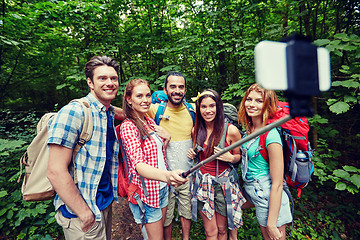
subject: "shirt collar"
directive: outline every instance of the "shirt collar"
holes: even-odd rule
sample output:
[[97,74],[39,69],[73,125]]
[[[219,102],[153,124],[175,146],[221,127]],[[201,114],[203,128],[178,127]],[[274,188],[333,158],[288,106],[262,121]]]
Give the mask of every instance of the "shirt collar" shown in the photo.
[[[106,111],[106,107],[99,101],[96,98],[92,93],[90,93],[85,97],[87,97],[90,103],[100,112],[100,111],[104,111],[104,112]],[[115,111],[113,106],[111,104],[109,107],[109,111],[113,113],[115,112],[113,111]]]

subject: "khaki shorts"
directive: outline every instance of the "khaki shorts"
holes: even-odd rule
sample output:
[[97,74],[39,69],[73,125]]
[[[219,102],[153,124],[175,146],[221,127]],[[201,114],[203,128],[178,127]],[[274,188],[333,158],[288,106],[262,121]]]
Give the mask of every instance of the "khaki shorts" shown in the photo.
[[100,239],[106,239],[111,240],[112,215],[112,203],[107,208],[100,212],[102,216],[102,221],[96,221],[92,227],[86,232],[81,231],[81,223],[79,218],[67,218],[63,216],[60,210],[56,213],[55,217],[57,222],[63,229],[65,239],[70,240],[86,240],[93,239],[91,240]]
[[[193,180],[189,178],[188,182],[178,187],[174,188],[176,193],[178,194],[178,199],[179,203],[178,206],[178,210],[179,216],[183,217],[187,219],[192,219],[191,205],[191,201],[190,184]],[[176,200],[175,194],[173,193],[171,189],[170,188],[169,197],[168,207],[167,209],[166,216],[164,224],[165,228],[171,224],[174,217],[174,213]]]

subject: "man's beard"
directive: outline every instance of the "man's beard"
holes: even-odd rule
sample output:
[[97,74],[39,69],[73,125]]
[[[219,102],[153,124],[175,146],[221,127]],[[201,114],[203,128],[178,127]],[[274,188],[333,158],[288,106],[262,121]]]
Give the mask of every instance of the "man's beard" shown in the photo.
[[176,101],[176,102],[172,99],[171,95],[168,94],[167,97],[168,95],[168,100],[173,104],[178,106],[179,105],[183,102],[184,96],[185,95],[177,94],[173,94],[174,97],[176,95],[181,97],[180,101]]

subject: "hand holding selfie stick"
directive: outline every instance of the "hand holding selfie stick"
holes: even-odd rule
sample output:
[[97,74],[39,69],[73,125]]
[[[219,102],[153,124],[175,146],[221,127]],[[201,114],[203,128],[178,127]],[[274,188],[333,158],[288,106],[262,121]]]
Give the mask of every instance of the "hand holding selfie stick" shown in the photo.
[[185,178],[195,171],[197,170],[204,165],[214,160],[218,157],[227,152],[247,142],[252,139],[265,133],[276,127],[280,126],[293,118],[289,115],[288,115],[277,121],[267,125],[263,128],[256,132],[255,132],[225,148],[219,152],[200,162],[187,171],[182,173],[181,175],[184,179]]

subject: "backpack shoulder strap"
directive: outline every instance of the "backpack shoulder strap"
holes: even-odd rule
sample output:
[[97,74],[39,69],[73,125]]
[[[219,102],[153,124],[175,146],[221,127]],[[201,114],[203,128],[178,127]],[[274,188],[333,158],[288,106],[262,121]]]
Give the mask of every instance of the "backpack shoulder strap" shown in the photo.
[[[159,125],[160,121],[164,118],[169,118],[168,116],[164,116],[165,108],[166,110],[167,102],[165,101],[161,101],[159,104],[157,111],[155,115],[154,120],[157,125]],[[183,102],[189,113],[192,118],[193,122],[193,126],[195,123],[195,111],[191,104],[187,102],[184,100]]]
[[[224,129],[223,134],[218,145],[219,148],[223,149],[225,148],[225,144],[228,128],[229,124],[230,123],[226,122],[224,124]],[[218,180],[218,160],[215,161],[217,161],[216,164],[217,164],[216,167],[216,177]],[[232,164],[228,162],[228,163],[232,168],[233,166]]]
[[189,113],[192,118],[193,122],[193,127],[195,124],[195,118],[196,116],[195,111],[191,104],[186,101],[185,102],[185,98],[183,102]]
[[[262,157],[268,162],[269,162],[269,158],[268,153],[266,146],[266,139],[270,131],[267,132],[263,134],[259,137],[259,151]],[[280,135],[281,141],[283,141],[282,136],[282,128],[280,127],[276,128],[276,129]]]
[[224,124],[224,129],[223,134],[218,145],[218,147],[222,149],[225,148],[225,143],[228,129],[229,125],[228,121],[227,123],[226,121]]
[[[125,166],[125,170],[126,176],[127,176],[129,172],[129,169],[127,157],[125,151],[120,135],[120,124],[115,127],[115,128],[118,139],[119,145],[119,152],[118,156],[119,162],[123,162],[124,168]],[[131,179],[129,182],[130,183]]]
[[84,120],[82,130],[79,136],[79,139],[75,148],[74,147],[73,157],[77,154],[79,150],[85,143],[91,139],[93,131],[93,121],[91,108],[89,103],[86,97],[82,98],[73,100],[72,102],[75,101],[81,103],[84,113]]
[[167,103],[168,102],[163,101],[162,100],[159,104],[156,114],[154,118],[154,120],[155,122],[158,126],[161,120],[164,116],[162,115],[164,114]]
[[90,140],[93,132],[93,121],[91,108],[89,103],[86,97],[79,99],[75,99],[70,102],[74,102],[75,101],[81,103],[84,113],[84,120],[82,130],[80,134],[79,138],[73,150],[72,159],[74,170],[74,180],[75,184],[78,182],[77,179],[75,163],[74,161],[75,157],[78,153],[81,148],[86,142]]
[[269,162],[268,151],[267,153],[266,144],[266,139],[269,132],[269,131],[265,133],[261,135],[260,134],[259,141],[259,149],[260,149],[259,151],[262,157],[268,162]]

